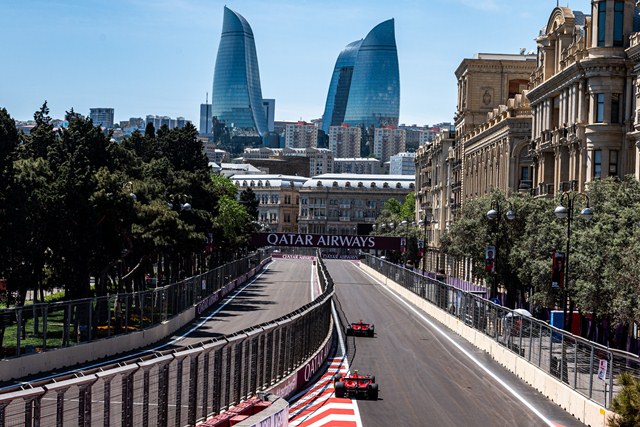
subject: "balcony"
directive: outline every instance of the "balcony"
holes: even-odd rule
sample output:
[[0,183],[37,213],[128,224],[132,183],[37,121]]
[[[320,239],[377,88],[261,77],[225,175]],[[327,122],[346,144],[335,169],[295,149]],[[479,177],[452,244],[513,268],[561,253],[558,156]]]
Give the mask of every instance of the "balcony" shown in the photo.
[[530,190],[530,194],[534,197],[546,197],[553,196],[554,194],[553,184],[547,184],[543,182],[544,183],[540,183],[537,187]]
[[351,221],[351,217],[349,216],[341,216],[340,219],[341,222],[349,222]]
[[346,204],[342,203],[339,206],[340,209],[349,209],[351,208],[351,204],[349,203]]
[[462,160],[460,159],[456,159],[452,164],[452,170],[455,170],[460,168],[462,164]]
[[462,184],[461,181],[456,181],[452,183],[451,186],[452,191],[455,191],[460,189]]

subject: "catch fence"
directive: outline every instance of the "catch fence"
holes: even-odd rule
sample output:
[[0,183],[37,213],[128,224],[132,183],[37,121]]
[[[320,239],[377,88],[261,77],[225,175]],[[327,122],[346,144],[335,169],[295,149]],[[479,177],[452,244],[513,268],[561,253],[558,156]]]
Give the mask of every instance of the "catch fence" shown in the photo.
[[146,329],[161,324],[213,294],[235,279],[260,264],[270,253],[270,249],[261,249],[246,257],[226,264],[207,272],[167,286],[153,288],[140,292],[116,294],[79,300],[34,304],[26,306],[0,309],[0,358],[13,358],[27,354],[40,353],[61,348],[72,347],[79,344]]
[[208,341],[184,350],[157,352],[139,360],[75,374],[73,378],[51,381],[44,385],[32,384],[16,391],[0,395],[0,427],[27,426],[99,426],[146,427],[191,426],[277,384],[291,374],[317,351],[331,332],[331,300],[334,292],[332,281],[328,278],[322,261],[318,259],[318,274],[324,291],[316,300],[287,315],[273,321],[252,327],[231,335]]
[[425,276],[379,258],[367,254],[361,261],[383,275],[461,320],[467,325],[483,333],[544,371],[555,377],[579,393],[607,408],[618,389],[615,379],[621,372],[628,372],[640,378],[640,358],[636,355],[612,349],[587,340],[552,326],[545,322],[498,305],[474,293],[461,290],[433,278]]

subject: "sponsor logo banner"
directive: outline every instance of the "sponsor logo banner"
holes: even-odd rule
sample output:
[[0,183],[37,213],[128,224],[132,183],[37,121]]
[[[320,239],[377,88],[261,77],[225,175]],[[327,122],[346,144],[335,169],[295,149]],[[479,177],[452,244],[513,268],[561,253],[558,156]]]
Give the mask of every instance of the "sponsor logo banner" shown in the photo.
[[396,250],[401,250],[401,237],[392,237],[349,235],[302,234],[290,233],[253,233],[251,241],[254,246],[282,246],[305,247],[336,248],[365,249]]
[[278,412],[271,415],[267,418],[262,420],[259,422],[252,425],[251,427],[288,427],[288,414],[289,408],[287,404],[287,407]]
[[326,359],[331,346],[331,340],[329,340],[323,349],[314,356],[308,363],[298,370],[297,375],[297,381],[300,386],[309,382],[309,381],[318,370],[323,366]]

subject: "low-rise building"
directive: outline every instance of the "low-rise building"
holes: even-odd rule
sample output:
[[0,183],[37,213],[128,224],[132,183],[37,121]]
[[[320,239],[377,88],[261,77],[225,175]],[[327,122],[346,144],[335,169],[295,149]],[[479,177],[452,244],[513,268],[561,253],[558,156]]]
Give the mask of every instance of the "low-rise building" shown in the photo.
[[300,198],[299,192],[303,184],[310,179],[306,177],[283,175],[259,174],[255,175],[235,175],[231,178],[240,193],[248,188],[252,190],[259,202],[258,209],[258,219],[264,231],[271,232],[293,233],[298,231],[298,218]]
[[381,163],[378,159],[372,158],[336,158],[333,160],[334,166],[334,172],[339,173],[376,175],[377,174],[383,174],[383,168]]
[[391,156],[390,160],[390,164],[389,175],[410,175],[414,176],[416,172],[415,161],[416,153],[404,152]]
[[406,196],[414,191],[415,185],[415,177],[403,175],[369,175],[347,174],[324,174],[312,178],[306,181],[300,190],[299,233],[356,234],[367,234],[372,230],[372,226],[383,208],[386,201],[393,198],[403,203]]

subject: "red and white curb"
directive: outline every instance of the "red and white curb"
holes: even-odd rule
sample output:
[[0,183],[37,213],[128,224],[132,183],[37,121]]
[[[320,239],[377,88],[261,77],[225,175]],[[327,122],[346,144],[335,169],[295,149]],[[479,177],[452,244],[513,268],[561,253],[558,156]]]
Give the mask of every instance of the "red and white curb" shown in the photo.
[[330,426],[335,427],[362,427],[360,416],[356,401],[348,398],[336,398],[334,394],[333,376],[338,373],[347,374],[349,370],[346,358],[333,358],[328,369],[321,379],[304,392],[304,395],[292,404],[289,411],[289,426],[310,427]]

